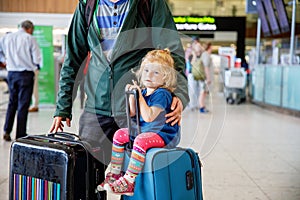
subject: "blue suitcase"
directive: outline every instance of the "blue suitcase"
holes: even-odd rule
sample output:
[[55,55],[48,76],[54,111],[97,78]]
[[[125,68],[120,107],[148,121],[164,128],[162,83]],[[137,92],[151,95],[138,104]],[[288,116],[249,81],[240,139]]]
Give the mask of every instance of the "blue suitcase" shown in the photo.
[[[146,161],[144,166],[143,173],[139,174],[136,179],[135,191],[133,196],[123,196],[123,200],[181,200],[185,199],[190,200],[202,200],[203,198],[202,192],[201,169],[201,164],[197,153],[195,153],[193,149],[176,148],[172,149],[154,148],[148,151],[146,157]],[[129,154],[126,154],[125,162],[128,164],[129,160]]]
[[[139,174],[136,179],[134,195],[130,196],[123,195],[122,200],[181,200],[185,199],[190,200],[203,200],[201,173],[201,163],[198,154],[192,149],[188,148],[186,149],[178,147],[179,148],[154,148],[147,151],[144,167],[142,173]],[[126,94],[126,102],[128,126],[131,134],[134,138],[134,131],[132,131],[132,121],[129,115],[128,100],[129,94]],[[124,171],[126,170],[130,159],[130,150],[127,149],[124,161]],[[139,134],[140,128],[138,123],[136,123],[135,128]],[[137,92],[133,92],[137,99],[138,97]],[[136,110],[139,110],[138,104],[136,102]],[[129,145],[129,149],[132,147],[132,141]],[[136,122],[139,118],[139,115],[136,116]]]

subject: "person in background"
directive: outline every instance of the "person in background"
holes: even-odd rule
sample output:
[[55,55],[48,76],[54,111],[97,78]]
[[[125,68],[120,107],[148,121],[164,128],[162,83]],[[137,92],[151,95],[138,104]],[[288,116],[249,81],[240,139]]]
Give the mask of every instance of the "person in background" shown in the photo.
[[[189,103],[189,107],[193,112],[193,110],[197,110],[199,109],[199,105],[200,85],[200,81],[195,79],[192,73],[192,69],[190,69],[189,72],[188,76],[187,74],[188,79],[189,93],[190,102]],[[200,40],[198,36],[193,36],[192,39],[192,41],[190,49],[185,55],[186,62],[190,64],[190,68],[192,68],[194,63],[197,58],[200,58],[201,55],[204,51],[204,49],[200,42]]]
[[250,78],[250,70],[249,65],[245,58],[243,58],[241,63],[241,67],[244,68],[245,71],[247,75],[247,83],[246,81],[247,88],[249,86]]
[[[7,85],[8,87],[7,75],[8,73],[6,69],[6,63],[5,58],[3,54],[0,54],[0,81],[4,81]],[[7,91],[4,91],[4,94],[8,94],[9,93],[8,89]]]
[[[71,126],[72,112],[72,93],[77,75],[82,74],[83,62],[86,58],[89,51],[91,56],[89,66],[85,78],[85,86],[86,99],[84,109],[79,120],[79,134],[82,140],[90,145],[90,151],[95,158],[102,162],[103,168],[99,173],[101,176],[99,185],[105,178],[105,170],[110,161],[113,136],[116,131],[126,123],[124,87],[132,80],[131,70],[138,67],[142,59],[149,51],[157,48],[161,49],[169,47],[175,62],[175,68],[178,72],[178,86],[173,94],[172,111],[166,115],[167,121],[173,125],[180,123],[182,110],[187,105],[188,101],[186,78],[184,74],[185,68],[184,53],[181,41],[174,22],[173,17],[166,2],[164,1],[148,1],[149,6],[139,7],[139,1],[121,0],[97,0],[95,9],[92,13],[93,19],[89,27],[85,16],[86,0],[81,0],[74,13],[72,21],[69,29],[66,54],[60,75],[59,88],[54,119],[49,131],[54,132],[63,130],[65,120],[67,126]],[[148,14],[151,23],[146,23],[143,19],[143,14]],[[107,199],[105,190],[101,195],[102,199]],[[149,7],[149,12],[145,13],[142,9]]]
[[169,50],[165,49],[166,50],[154,50],[149,52],[144,58],[140,69],[137,73],[137,77],[140,83],[141,87],[137,85],[136,81],[126,86],[127,91],[138,90],[138,99],[134,99],[134,95],[130,95],[129,99],[130,115],[133,118],[136,114],[136,109],[135,102],[139,102],[140,119],[139,123],[141,128],[141,132],[134,140],[132,152],[128,167],[124,176],[121,173],[126,143],[130,142],[130,137],[128,128],[121,128],[114,134],[113,141],[111,164],[110,172],[106,176],[105,181],[97,187],[98,191],[104,189],[115,194],[123,194],[131,196],[133,195],[135,187],[135,179],[142,169],[144,164],[147,151],[151,148],[161,148],[167,146],[174,148],[179,142],[179,131],[180,129],[178,123],[172,126],[170,123],[166,123],[165,114],[171,112],[172,95],[171,93],[176,87],[176,72],[174,69],[174,61],[171,56]]
[[205,50],[202,54],[200,59],[202,60],[204,67],[205,74],[206,80],[204,81],[200,81],[200,87],[201,89],[199,99],[200,113],[206,113],[210,112],[206,109],[205,105],[206,97],[209,92],[209,86],[211,83],[211,75],[212,61],[211,57],[212,49],[212,45],[209,41],[206,45]]
[[198,36],[194,36],[193,35],[192,40],[191,46],[194,52],[195,50],[197,54],[201,56],[201,55],[204,51],[205,50],[201,43],[200,42],[200,38]]
[[192,53],[192,47],[191,43],[187,43],[186,46],[185,50],[185,54],[186,70],[186,75],[190,74],[191,72],[191,61],[193,56]]
[[190,101],[188,105],[188,108],[192,110],[198,106],[198,99],[199,93],[197,96],[197,90],[198,92],[197,86],[195,82],[196,81],[193,76],[192,71],[192,62],[191,64],[194,55],[194,51],[192,48],[192,47],[191,43],[188,43],[186,48],[185,51],[186,70],[186,74],[188,81],[188,92]]
[[16,111],[17,113],[17,118],[16,139],[27,135],[26,131],[28,114],[28,110],[32,94],[34,81],[34,72],[41,60],[41,57],[39,47],[36,41],[32,35],[34,28],[33,22],[27,20],[23,22],[22,21],[20,30],[14,33],[8,34],[1,38],[0,43],[0,53],[3,53],[6,59],[6,68],[8,72],[9,100],[4,127],[4,134],[3,139],[7,141],[11,141],[10,133],[11,133],[13,127]]
[[[4,52],[0,52],[0,80],[5,82],[7,85],[7,89],[8,87],[8,83],[7,78],[8,73],[6,69],[6,62],[5,57],[3,53]],[[5,90],[4,93],[4,94],[8,94],[9,92],[8,88],[6,92]],[[6,32],[6,34],[10,34],[12,32]]]
[[32,100],[32,105],[29,109],[29,112],[38,112],[39,110],[39,101],[38,84],[38,77],[40,69],[40,67],[41,66],[37,65],[37,69],[34,72],[35,76],[34,83],[33,91]]

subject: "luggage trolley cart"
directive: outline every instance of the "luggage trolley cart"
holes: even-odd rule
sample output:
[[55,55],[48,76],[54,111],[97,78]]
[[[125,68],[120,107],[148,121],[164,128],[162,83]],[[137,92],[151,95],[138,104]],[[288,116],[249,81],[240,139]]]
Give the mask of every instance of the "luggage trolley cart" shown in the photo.
[[230,68],[232,69],[225,70],[224,77],[224,93],[227,103],[232,104],[236,103],[239,104],[245,101],[246,99],[246,87],[247,75],[244,69],[242,68]]

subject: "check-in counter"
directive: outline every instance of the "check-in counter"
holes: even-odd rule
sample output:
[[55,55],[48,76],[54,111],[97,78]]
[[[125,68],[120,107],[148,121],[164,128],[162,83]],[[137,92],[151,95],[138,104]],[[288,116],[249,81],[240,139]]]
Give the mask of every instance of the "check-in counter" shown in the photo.
[[251,84],[251,90],[252,102],[260,105],[272,108],[280,109],[282,111],[288,111],[295,114],[300,116],[300,65],[283,66],[279,65],[259,65],[255,67],[252,73]]

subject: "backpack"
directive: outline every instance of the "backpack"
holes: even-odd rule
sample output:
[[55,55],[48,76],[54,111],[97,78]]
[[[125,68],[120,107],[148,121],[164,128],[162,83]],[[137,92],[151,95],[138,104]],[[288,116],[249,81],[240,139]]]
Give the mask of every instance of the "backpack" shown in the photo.
[[202,59],[200,58],[202,57],[198,58],[192,63],[192,74],[195,80],[205,81],[206,79],[206,77],[204,65]]
[[[151,27],[151,9],[150,0],[139,0],[138,5],[138,13],[147,27]],[[96,4],[99,1],[97,0],[88,0],[86,1],[85,16],[88,27],[89,27],[91,23]]]

